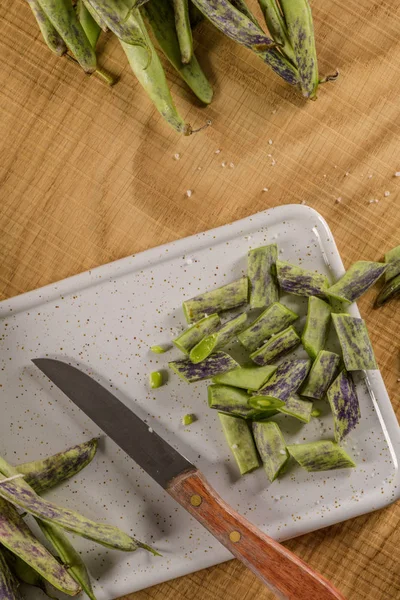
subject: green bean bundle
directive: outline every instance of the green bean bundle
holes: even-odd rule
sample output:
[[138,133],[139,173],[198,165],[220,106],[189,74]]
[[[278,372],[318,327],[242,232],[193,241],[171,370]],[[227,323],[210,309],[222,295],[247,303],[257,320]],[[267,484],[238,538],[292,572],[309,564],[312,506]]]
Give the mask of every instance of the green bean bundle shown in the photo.
[[[158,49],[162,52],[198,98],[205,104],[211,103],[213,91],[195,56],[192,30],[204,17],[234,42],[244,46],[254,53],[288,84],[297,88],[307,98],[315,100],[319,83],[331,80],[336,76],[319,79],[312,15],[309,0],[258,0],[268,29],[266,33],[244,0],[26,0],[30,6],[48,46],[55,54],[68,56],[80,64],[87,74],[95,73],[111,85],[116,81],[99,67],[96,55],[96,45],[102,30],[110,32],[118,38],[124,50],[134,74],[165,121],[179,133],[190,135],[193,129],[178,112],[170,92],[162,64],[158,56]],[[153,36],[156,40],[159,49],[153,46]]]

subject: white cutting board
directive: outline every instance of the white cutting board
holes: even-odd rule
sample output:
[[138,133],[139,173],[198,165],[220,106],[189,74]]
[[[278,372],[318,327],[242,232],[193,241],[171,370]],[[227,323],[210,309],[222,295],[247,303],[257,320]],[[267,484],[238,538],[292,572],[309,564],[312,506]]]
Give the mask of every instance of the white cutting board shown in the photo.
[[[141,253],[4,302],[0,304],[0,402],[2,413],[0,428],[0,452],[11,462],[31,460],[51,454],[100,434],[100,430],[35,368],[30,359],[48,356],[68,360],[94,376],[202,470],[219,493],[241,513],[274,538],[284,540],[383,507],[400,497],[398,462],[400,454],[399,428],[379,371],[357,376],[362,417],[359,425],[344,445],[359,466],[355,469],[310,474],[293,465],[283,477],[270,485],[262,468],[240,479],[214,412],[207,407],[206,381],[190,386],[171,374],[167,384],[158,390],[149,391],[148,372],[165,367],[168,360],[179,357],[177,349],[158,356],[148,351],[151,345],[168,343],[185,325],[181,309],[182,300],[239,277],[246,272],[246,256],[248,249],[274,242],[278,243],[281,258],[327,274],[333,280],[345,271],[328,225],[319,214],[306,206],[290,205],[275,208],[226,226]],[[232,556],[143,472],[136,464],[103,435],[95,461],[73,479],[48,494],[48,498],[96,519],[115,524],[158,549],[163,557],[152,557],[144,551],[128,554],[110,550],[75,537],[93,577],[100,580],[94,587],[99,597],[107,600],[227,560]],[[324,417],[305,425],[285,415],[277,417],[289,443],[332,437],[332,422],[326,402],[318,402]],[[284,296],[283,303],[306,314],[306,299]],[[194,412],[199,420],[190,427],[182,427],[181,416]],[[40,592],[30,591],[30,598],[40,597]],[[352,314],[360,314],[353,305]]]

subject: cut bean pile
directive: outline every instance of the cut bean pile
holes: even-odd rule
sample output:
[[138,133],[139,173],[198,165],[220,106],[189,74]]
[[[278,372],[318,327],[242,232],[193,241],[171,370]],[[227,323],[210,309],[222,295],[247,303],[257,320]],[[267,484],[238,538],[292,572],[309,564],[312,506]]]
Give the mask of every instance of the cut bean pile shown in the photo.
[[180,115],[173,101],[162,64],[153,41],[200,101],[207,106],[212,100],[213,90],[194,54],[192,31],[201,20],[206,18],[218,29],[236,43],[244,46],[254,53],[287,83],[298,88],[305,98],[315,99],[319,84],[334,79],[337,75],[319,79],[312,15],[309,0],[258,0],[269,32],[265,33],[257,19],[243,0],[107,0],[27,0],[47,45],[57,55],[72,58],[89,74],[95,73],[111,85],[115,83],[112,76],[99,67],[96,52],[96,48],[101,32],[108,31],[117,36],[134,74],[164,119],[178,132],[188,135],[193,132],[192,127]]
[[[190,326],[172,342],[186,357],[169,362],[169,368],[188,384],[209,378],[213,381],[208,387],[208,406],[218,412],[222,428],[241,474],[247,473],[258,467],[261,461],[271,482],[279,476],[291,456],[302,467],[311,472],[356,466],[340,444],[356,427],[360,419],[360,407],[352,372],[378,368],[365,323],[362,319],[347,314],[346,307],[356,300],[385,274],[386,282],[378,297],[377,306],[386,300],[388,286],[395,286],[400,274],[400,246],[387,253],[384,262],[358,261],[333,285],[325,275],[279,260],[276,243],[248,251],[248,275],[183,302],[183,312]],[[320,416],[320,411],[313,408],[313,400],[327,399],[333,416],[335,439],[287,445],[278,423],[270,418],[282,412],[304,423]],[[307,319],[303,331],[298,331],[298,315],[279,301],[282,293],[308,297]],[[224,347],[237,339],[248,354],[248,361],[240,366]],[[341,350],[340,355],[325,348],[330,327],[336,334]],[[240,313],[222,323],[224,312],[239,309]],[[290,354],[302,345],[309,358]]]
[[[153,549],[125,533],[116,527],[94,522],[74,511],[60,507],[42,498],[41,494],[70,477],[74,476],[93,460],[97,449],[97,440],[94,439],[43,460],[23,464],[13,467],[0,456],[0,600],[20,600],[18,588],[20,582],[35,586],[50,594],[49,584],[58,590],[68,595],[75,595],[82,591],[92,600],[96,600],[93,591],[88,572],[82,559],[64,532],[64,530],[92,540],[109,548],[130,551],[142,548],[152,553],[157,554]],[[24,519],[26,513],[34,517],[51,551],[48,550],[29,528]],[[17,508],[22,509],[23,514],[18,513]]]

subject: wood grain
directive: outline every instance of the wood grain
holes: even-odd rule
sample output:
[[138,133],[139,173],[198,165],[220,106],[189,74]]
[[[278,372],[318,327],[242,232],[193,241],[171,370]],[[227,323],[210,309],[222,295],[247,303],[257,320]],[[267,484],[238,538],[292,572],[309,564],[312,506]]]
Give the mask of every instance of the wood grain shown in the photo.
[[[122,78],[113,90],[80,72],[71,62],[53,57],[41,40],[28,6],[21,0],[1,0],[0,13],[0,298],[6,298],[141,250],[241,218],[274,205],[304,202],[318,210],[328,221],[347,267],[356,259],[379,260],[384,251],[400,243],[400,179],[393,176],[400,168],[400,4],[395,0],[322,0],[314,2],[315,28],[322,75],[340,69],[339,81],[321,87],[318,102],[305,103],[247,50],[236,46],[205,23],[196,32],[197,55],[215,88],[215,100],[209,108],[200,108],[173,72],[167,67],[174,97],[182,114],[196,127],[210,117],[214,124],[206,131],[190,138],[177,137],[162,121],[134,79],[116,42],[103,35],[100,59],[103,66]],[[339,587],[348,600],[393,600],[400,596],[399,532],[400,506],[395,506],[288,542],[287,546]],[[129,600],[269,600],[274,597],[237,561],[233,561],[132,595]],[[372,307],[376,288],[362,298],[359,305],[368,327],[382,373],[396,411],[400,411],[400,311],[394,302],[375,312]],[[187,189],[194,190],[190,200],[184,195]]]
[[323,577],[311,569],[305,562],[261,531],[240,515],[222,499],[210,485],[200,471],[194,469],[173,479],[167,489],[168,493],[208,530],[237,558],[242,562],[279,598],[286,600],[345,600],[343,596]]

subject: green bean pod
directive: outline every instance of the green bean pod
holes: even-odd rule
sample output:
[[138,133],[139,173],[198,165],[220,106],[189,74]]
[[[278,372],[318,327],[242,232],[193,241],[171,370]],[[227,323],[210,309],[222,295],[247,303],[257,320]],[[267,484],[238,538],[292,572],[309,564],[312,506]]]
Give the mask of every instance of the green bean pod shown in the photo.
[[182,63],[187,64],[191,61],[193,54],[193,42],[192,33],[189,16],[188,0],[173,0],[176,30],[179,42]]
[[129,61],[131,67],[139,82],[145,90],[157,109],[167,122],[178,132],[188,135],[192,134],[192,129],[190,125],[186,124],[178,112],[172,99],[170,91],[167,82],[164,70],[154,47],[145,27],[143,20],[138,10],[135,15],[131,15],[130,20],[135,19],[138,27],[142,32],[142,43],[139,45],[131,45],[121,40],[120,41]]
[[[66,530],[96,542],[107,547],[127,551],[133,551],[140,547],[149,548],[123,532],[119,528],[92,521],[72,510],[60,507],[38,496],[30,486],[22,479],[6,482],[2,482],[0,478],[0,497],[15,505],[43,521],[58,525]],[[0,457],[0,472],[7,477],[17,474],[17,470]]]
[[59,590],[69,595],[75,595],[81,590],[78,585],[65,569],[35,537],[15,508],[15,507],[0,497],[0,543],[23,560],[32,567],[46,580]]
[[89,0],[82,0],[83,3],[88,11],[96,22],[105,33],[109,31],[109,29],[105,23],[102,20],[96,11],[91,5]]
[[3,600],[22,600],[18,590],[18,582],[11,571],[7,562],[3,552],[0,548],[0,598]]
[[71,0],[39,0],[40,5],[59,34],[64,40],[70,50],[86,73],[93,73],[96,69],[97,64],[96,55],[81,25],[78,20],[74,7]]
[[292,63],[296,66],[296,59],[294,51],[289,39],[287,28],[286,24],[278,4],[277,0],[259,0],[259,4],[264,16],[264,18],[270,33],[275,42],[280,46],[281,50]]
[[384,286],[376,299],[375,304],[375,308],[379,307],[388,301],[396,297],[400,297],[400,274],[395,277],[387,282]]
[[175,26],[174,13],[172,5],[164,0],[152,0],[143,6],[142,10],[152,30],[161,49],[172,65],[198,98],[205,104],[209,104],[213,96],[213,90],[194,54],[190,62],[186,65],[182,63],[179,42]]
[[82,589],[91,600],[96,600],[87,569],[80,555],[75,549],[67,537],[60,528],[53,524],[44,522],[37,520],[39,526],[44,535],[54,549],[62,564],[66,565],[69,573],[74,580],[79,584]]
[[[45,594],[47,593],[45,581],[43,577],[34,569],[18,556],[9,552],[8,551],[7,559],[12,571],[19,581],[38,588],[42,590]],[[0,598],[2,598],[1,593]]]
[[314,34],[314,29],[311,8],[308,0],[280,0],[283,14],[287,27],[288,34],[290,42],[293,48],[300,80],[300,85],[304,96],[311,99],[315,99],[319,81],[318,66]]
[[101,32],[101,28],[92,15],[82,0],[78,0],[76,7],[76,11],[78,19],[92,47],[95,49]]
[[137,16],[139,14],[137,7],[130,8],[123,2],[116,0],[85,0],[85,4],[91,7],[99,17],[104,24],[123,42],[137,46],[142,46],[145,42],[143,38],[143,30]]
[[67,47],[63,39],[53,25],[40,5],[38,0],[27,0],[28,3],[33,13],[38,24],[43,37],[47,45],[57,56],[61,56],[67,52]]
[[299,81],[299,75],[296,69],[275,47],[274,41],[270,38],[250,19],[227,0],[193,0],[194,3],[205,16],[220,30],[234,41],[252,50],[280,76],[287,82],[292,85],[298,85]]
[[89,441],[79,444],[65,451],[61,452],[42,460],[22,464],[15,467],[17,472],[24,475],[25,481],[34,489],[36,493],[40,493],[75,475],[91,462],[95,455],[99,441],[95,438]]

